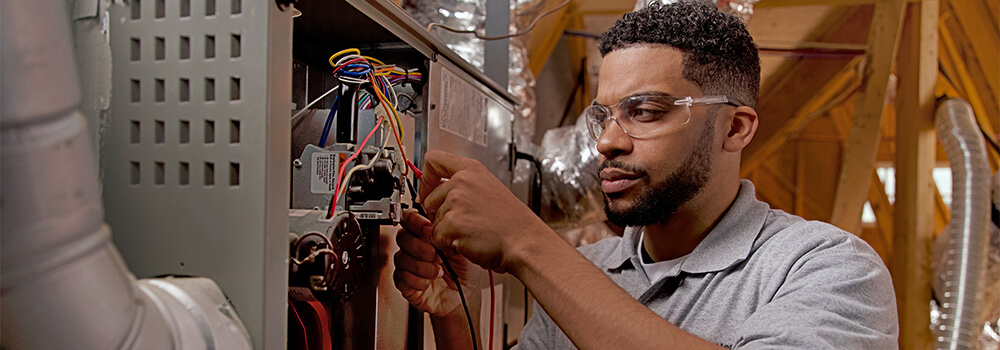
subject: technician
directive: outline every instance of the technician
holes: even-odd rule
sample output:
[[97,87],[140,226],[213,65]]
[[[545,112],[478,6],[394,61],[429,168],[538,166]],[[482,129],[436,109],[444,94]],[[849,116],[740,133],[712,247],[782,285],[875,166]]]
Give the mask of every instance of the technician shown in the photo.
[[537,300],[536,311],[519,338],[520,349],[653,349],[658,348],[691,349],[727,348],[896,349],[898,332],[894,293],[888,271],[877,254],[861,239],[826,223],[811,221],[777,210],[756,199],[753,183],[739,178],[740,154],[751,140],[758,125],[757,106],[760,70],[757,48],[741,20],[699,2],[683,2],[662,6],[655,4],[625,15],[599,39],[603,59],[596,102],[585,111],[602,160],[599,174],[609,220],[627,228],[623,235],[574,250],[476,161],[437,151],[427,152],[420,197],[432,221],[412,212],[406,213],[397,240],[402,250],[395,255],[395,284],[409,303],[430,314],[439,348],[472,348],[468,324],[455,287],[445,274],[430,242],[447,252],[467,292],[479,284],[468,270],[471,263],[496,271],[510,273],[524,283]]

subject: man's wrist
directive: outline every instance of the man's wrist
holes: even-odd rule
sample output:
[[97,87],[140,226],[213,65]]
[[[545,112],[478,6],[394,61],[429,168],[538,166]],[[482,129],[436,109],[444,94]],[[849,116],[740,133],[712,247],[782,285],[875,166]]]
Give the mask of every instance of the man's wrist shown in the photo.
[[541,257],[546,251],[545,246],[551,246],[553,238],[561,240],[546,224],[544,228],[526,235],[519,239],[513,240],[510,244],[510,249],[504,253],[504,271],[519,278],[530,269],[535,259]]

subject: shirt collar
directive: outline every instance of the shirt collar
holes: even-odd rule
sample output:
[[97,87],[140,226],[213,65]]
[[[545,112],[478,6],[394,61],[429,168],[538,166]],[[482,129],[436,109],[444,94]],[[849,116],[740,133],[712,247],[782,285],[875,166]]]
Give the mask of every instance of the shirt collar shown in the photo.
[[[738,195],[731,206],[719,222],[688,256],[680,266],[681,270],[690,273],[704,273],[723,270],[746,259],[749,255],[753,245],[766,219],[769,208],[767,204],[756,199],[755,188],[749,180],[741,180],[741,185]],[[615,251],[604,260],[603,264],[606,269],[618,269],[631,260],[633,267],[639,264],[636,250],[641,227],[627,227]]]

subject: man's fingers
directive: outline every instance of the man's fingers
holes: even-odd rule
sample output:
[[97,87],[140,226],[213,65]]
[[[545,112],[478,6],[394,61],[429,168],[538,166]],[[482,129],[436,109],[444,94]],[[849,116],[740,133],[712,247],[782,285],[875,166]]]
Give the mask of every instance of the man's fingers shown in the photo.
[[441,212],[441,207],[444,201],[446,200],[452,189],[455,185],[450,181],[445,181],[439,185],[423,199],[422,204],[430,217],[436,219],[437,215]]
[[401,229],[396,236],[396,241],[401,250],[406,252],[414,257],[418,260],[426,262],[435,262],[436,252],[430,242],[430,237],[422,238],[417,238],[414,234],[403,229]]
[[397,271],[402,270],[407,271],[419,277],[427,279],[431,279],[439,277],[443,275],[441,268],[436,264],[429,262],[420,260],[416,258],[404,251],[400,250],[394,256],[394,262]]
[[422,182],[419,192],[419,197],[422,201],[436,188],[441,184],[443,180],[451,177],[457,172],[467,168],[471,165],[476,163],[476,161],[453,154],[437,150],[432,150],[425,153],[424,170],[421,180]]
[[[418,237],[425,237],[430,231],[431,222],[426,218],[419,214],[416,210],[409,209],[404,211],[400,224],[403,230],[407,231],[407,234],[415,235]],[[401,230],[400,233],[404,233]]]
[[425,291],[430,287],[431,281],[417,276],[407,271],[397,269],[393,274],[393,279],[396,286],[405,295],[407,290]]
[[432,238],[432,242],[434,246],[443,251],[453,254],[457,253],[459,234],[460,230],[451,219],[449,220],[450,211],[445,211],[440,213],[434,227],[434,234]]

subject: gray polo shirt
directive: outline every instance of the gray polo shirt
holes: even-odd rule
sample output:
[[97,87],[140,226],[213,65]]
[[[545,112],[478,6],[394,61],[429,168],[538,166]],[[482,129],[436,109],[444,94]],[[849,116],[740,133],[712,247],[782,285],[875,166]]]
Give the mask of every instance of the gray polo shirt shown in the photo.
[[[634,298],[673,324],[695,335],[727,348],[752,349],[897,349],[898,326],[894,292],[889,273],[877,253],[861,239],[826,223],[806,220],[779,210],[771,210],[767,204],[756,199],[754,185],[742,179],[740,191],[734,203],[718,224],[680,265],[680,269],[651,285],[642,269],[636,252],[639,228],[627,228],[623,237],[610,238],[579,248],[580,252]],[[535,313],[523,330],[519,342],[519,349],[573,349],[573,344],[548,315],[536,303]]]

